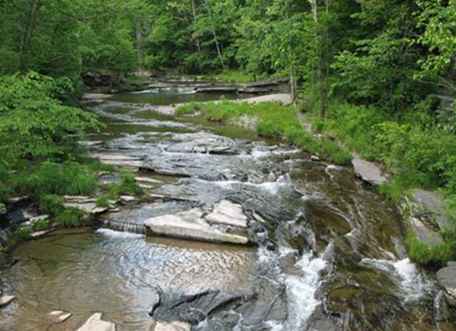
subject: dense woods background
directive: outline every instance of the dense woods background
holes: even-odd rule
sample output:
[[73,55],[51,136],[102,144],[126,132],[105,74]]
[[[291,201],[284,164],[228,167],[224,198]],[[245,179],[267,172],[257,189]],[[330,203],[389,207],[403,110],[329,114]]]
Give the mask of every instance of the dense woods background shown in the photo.
[[456,116],[454,104],[456,69],[456,0],[450,0],[180,0],[2,0],[0,4],[0,71],[2,75],[0,89],[0,147],[3,156],[0,165],[0,195],[19,187],[8,173],[24,169],[24,160],[36,166],[37,161],[67,162],[75,159],[67,134],[78,135],[98,125],[93,117],[63,104],[67,97],[81,92],[81,76],[89,72],[104,72],[114,76],[119,81],[140,70],[152,73],[220,74],[222,78],[240,80],[278,76],[289,77],[298,108],[308,113],[317,129],[341,140],[348,149],[355,150],[367,158],[382,162],[395,176],[393,182],[382,189],[393,198],[401,195],[407,188],[419,186],[444,189],[450,211],[456,209]]

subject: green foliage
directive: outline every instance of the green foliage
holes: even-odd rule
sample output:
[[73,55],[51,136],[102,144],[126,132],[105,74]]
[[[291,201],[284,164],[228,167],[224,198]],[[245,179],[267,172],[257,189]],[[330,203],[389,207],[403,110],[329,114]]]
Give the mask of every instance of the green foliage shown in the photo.
[[40,210],[44,213],[46,213],[52,216],[55,216],[63,212],[64,208],[63,204],[64,202],[63,198],[57,195],[50,194],[46,194],[40,197],[39,198],[39,204]]
[[62,164],[54,163],[55,162],[45,161],[27,177],[22,178],[18,183],[21,188],[37,197],[43,196],[48,194],[65,195],[85,195],[93,193],[97,186],[97,177],[90,171],[88,167],[77,163],[68,161]]
[[48,229],[50,224],[49,221],[50,220],[44,219],[43,220],[39,220],[34,223],[32,227],[33,231],[41,231],[46,230]]
[[22,226],[18,228],[15,233],[16,237],[21,240],[28,240],[31,238],[32,230],[30,227],[26,226]]
[[57,223],[65,227],[77,227],[82,225],[84,221],[84,214],[80,210],[73,208],[66,208],[64,211],[57,215],[55,219]]
[[78,150],[76,143],[85,131],[98,128],[98,123],[93,115],[78,109],[65,106],[55,98],[63,94],[71,86],[67,80],[55,80],[32,72],[24,76],[13,75],[0,77],[0,149],[5,166],[12,165],[19,159],[54,158],[62,158]]

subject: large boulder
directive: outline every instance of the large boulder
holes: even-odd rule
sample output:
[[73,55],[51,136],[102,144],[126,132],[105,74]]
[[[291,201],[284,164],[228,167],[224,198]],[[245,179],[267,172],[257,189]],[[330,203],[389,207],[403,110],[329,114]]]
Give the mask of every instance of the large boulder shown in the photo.
[[105,321],[101,319],[102,315],[101,313],[95,313],[76,331],[115,331],[116,327],[114,323]]
[[449,304],[456,307],[456,266],[449,266],[439,270],[436,275],[439,284],[445,291],[445,295],[447,299]]
[[353,168],[357,176],[361,178],[364,181],[372,185],[377,186],[381,185],[387,182],[387,179],[380,168],[374,163],[354,157],[352,161]]
[[430,222],[432,222],[439,227],[440,230],[444,230],[450,225],[450,221],[448,216],[446,212],[444,197],[439,192],[427,191],[425,190],[417,189],[412,192],[412,199],[417,208],[417,212],[423,216],[428,218]]

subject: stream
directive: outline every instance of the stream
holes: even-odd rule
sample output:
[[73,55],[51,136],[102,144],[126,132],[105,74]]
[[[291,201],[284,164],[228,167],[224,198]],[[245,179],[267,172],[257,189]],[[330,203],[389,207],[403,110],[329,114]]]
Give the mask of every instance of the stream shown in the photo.
[[[433,297],[435,290],[432,278],[419,270],[407,258],[403,244],[404,232],[400,217],[395,208],[354,176],[352,169],[315,161],[308,154],[280,142],[261,139],[248,130],[216,124],[208,126],[191,117],[179,117],[169,113],[169,105],[182,102],[238,98],[233,94],[192,94],[192,86],[162,85],[141,92],[120,94],[89,109],[102,117],[106,124],[104,131],[91,137],[87,145],[95,157],[137,170],[148,198],[144,201],[103,215],[104,225],[99,229],[66,231],[20,245],[12,254],[18,262],[1,274],[4,287],[18,299],[0,311],[0,330],[75,330],[95,312],[102,312],[104,320],[115,322],[119,331],[149,330],[150,320],[189,322],[196,331],[231,330],[235,331],[362,330],[456,330],[452,325],[439,325],[434,319]],[[210,209],[222,200],[241,206],[248,220],[248,236],[252,245],[217,244],[144,235],[144,222],[153,217],[178,214],[195,208]],[[72,317],[63,324],[52,324],[45,316],[54,309],[72,312]],[[115,176],[106,176],[105,181],[116,181]]]

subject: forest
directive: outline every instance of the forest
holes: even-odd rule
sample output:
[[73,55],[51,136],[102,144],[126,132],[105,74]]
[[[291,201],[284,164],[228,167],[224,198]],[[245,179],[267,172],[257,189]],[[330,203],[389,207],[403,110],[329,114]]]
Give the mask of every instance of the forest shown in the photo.
[[456,0],[0,0],[0,330],[161,331],[263,330],[268,331],[381,331],[456,330]]
[[[184,0],[25,0],[0,1],[0,151],[0,199],[5,202],[12,194],[25,193],[42,200],[60,194],[83,194],[95,190],[91,173],[98,165],[88,162],[75,139],[102,126],[96,117],[77,108],[77,99],[86,89],[83,78],[89,74],[100,73],[109,75],[117,87],[137,78],[139,73],[155,76],[170,74],[200,75],[228,82],[244,82],[277,77],[288,77],[295,109],[303,113],[315,131],[327,138],[329,146],[321,142],[315,146],[290,123],[277,121],[276,133],[305,149],[324,151],[327,159],[343,164],[349,163],[352,150],[367,159],[381,163],[393,176],[391,182],[379,188],[388,198],[398,201],[406,190],[417,187],[441,191],[444,195],[449,213],[456,218],[456,110],[454,100],[456,88],[456,2],[452,0],[308,0]],[[455,255],[456,231],[448,229],[444,246],[433,249],[424,247],[412,237],[409,241],[416,260],[423,262],[447,260]],[[55,172],[68,181],[63,190]]]

